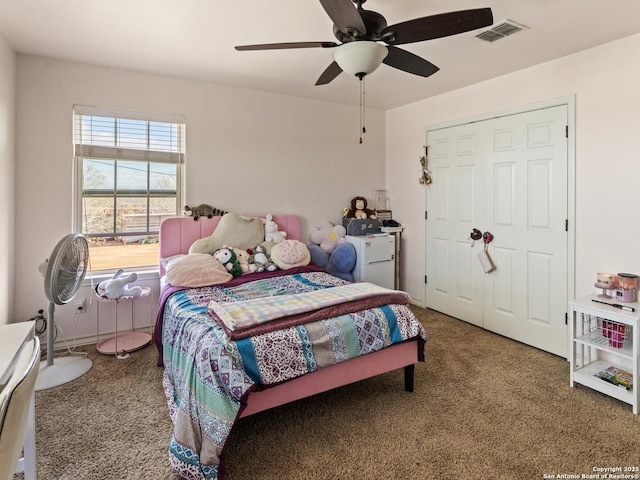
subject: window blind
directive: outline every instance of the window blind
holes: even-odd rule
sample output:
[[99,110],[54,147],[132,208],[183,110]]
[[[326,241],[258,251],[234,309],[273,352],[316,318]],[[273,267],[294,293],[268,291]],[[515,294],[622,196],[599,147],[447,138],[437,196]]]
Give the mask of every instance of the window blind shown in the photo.
[[74,111],[74,152],[76,156],[100,158],[135,160],[170,163],[184,163],[184,129],[185,117],[149,114],[146,119],[142,113],[123,111],[118,114],[113,110],[75,106]]

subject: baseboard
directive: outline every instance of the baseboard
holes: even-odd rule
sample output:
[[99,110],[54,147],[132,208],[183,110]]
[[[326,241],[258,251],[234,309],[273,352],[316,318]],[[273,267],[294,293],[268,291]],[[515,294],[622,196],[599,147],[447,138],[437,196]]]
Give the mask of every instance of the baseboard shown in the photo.
[[412,298],[411,297],[410,304],[411,304],[421,308],[428,308],[423,304],[425,303],[416,300]]

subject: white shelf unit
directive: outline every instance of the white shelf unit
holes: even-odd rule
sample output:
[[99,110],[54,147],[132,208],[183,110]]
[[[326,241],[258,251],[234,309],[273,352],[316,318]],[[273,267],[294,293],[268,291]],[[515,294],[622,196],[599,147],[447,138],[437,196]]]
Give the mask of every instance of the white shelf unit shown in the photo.
[[[638,352],[640,341],[639,321],[640,303],[627,303],[621,304],[635,309],[635,313],[594,302],[594,300],[616,303],[616,299],[606,300],[594,294],[569,301],[570,367],[570,383],[571,387],[578,383],[632,405],[633,414],[638,414],[639,397],[638,376],[639,371]],[[633,378],[633,388],[629,390],[604,381],[595,375],[612,366],[630,372]],[[616,331],[615,337],[611,332]]]

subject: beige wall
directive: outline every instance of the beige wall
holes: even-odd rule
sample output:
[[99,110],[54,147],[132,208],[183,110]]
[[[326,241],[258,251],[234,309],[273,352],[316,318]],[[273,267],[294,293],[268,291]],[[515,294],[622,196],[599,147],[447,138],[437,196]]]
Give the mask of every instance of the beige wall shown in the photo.
[[[22,55],[17,56],[17,200],[20,212],[29,212],[18,216],[16,234],[17,247],[16,306],[17,317],[26,320],[47,304],[37,266],[48,256],[59,239],[72,231],[72,106],[78,104],[184,114],[187,120],[187,161],[186,200],[189,204],[208,203],[225,210],[252,213],[295,213],[302,216],[305,238],[318,220],[340,221],[342,209],[348,206],[352,197],[360,194],[373,199],[376,190],[384,186],[384,111],[367,111],[367,134],[362,145],[358,143],[359,110],[354,107],[210,84]],[[76,324],[71,305],[56,308],[56,321],[64,330],[57,338],[90,335],[95,331],[95,301],[90,312],[81,316]],[[83,289],[76,298],[93,296],[89,289]]]
[[2,174],[0,178],[0,324],[11,323],[14,319],[14,309],[15,245],[15,155],[15,83],[16,57],[14,52],[0,34],[0,170]]
[[637,58],[640,47],[640,34],[515,73],[387,112],[386,185],[398,218],[407,228],[403,235],[405,242],[404,287],[415,301],[424,303],[425,187],[417,183],[418,158],[423,150],[428,127],[498,112],[562,97],[575,95],[576,124],[575,139],[576,187],[575,295],[585,295],[594,292],[593,282],[597,271],[640,273],[640,148],[638,144],[640,125],[638,114],[640,103],[640,65],[631,60]]
[[[362,193],[370,198],[384,184],[389,192],[394,217],[407,227],[404,233],[403,286],[418,303],[424,302],[424,221],[425,187],[418,184],[418,162],[429,126],[467,119],[575,94],[576,112],[576,272],[576,294],[592,293],[593,275],[599,270],[640,272],[640,256],[635,245],[640,237],[638,135],[640,124],[635,110],[640,103],[640,67],[630,61],[640,49],[640,35],[628,38],[463,89],[386,112],[368,111],[368,136],[361,146],[353,134],[359,118],[357,108],[182,80],[18,55],[16,68],[10,48],[0,47],[0,107],[10,111],[13,97],[12,69],[17,69],[17,123],[0,129],[8,137],[0,141],[0,159],[11,173],[12,132],[16,131],[17,168],[15,197],[22,213],[16,217],[15,319],[26,319],[47,306],[37,265],[48,256],[56,241],[71,230],[71,111],[73,103],[186,114],[188,124],[187,151],[188,157],[187,202],[208,202],[225,209],[245,211],[297,212],[304,218],[306,232],[315,221],[323,218],[338,221],[339,213],[353,195]],[[0,266],[0,288],[11,289],[13,244],[6,228],[0,235],[7,261]],[[78,324],[78,335],[89,335],[95,331],[95,312],[88,313]],[[61,308],[66,336],[74,336],[75,319]],[[0,207],[1,224],[12,226],[15,209]],[[3,180],[3,195],[9,195],[5,203],[13,205],[12,180]],[[1,303],[14,294],[1,292],[0,307],[7,312],[12,307]]]

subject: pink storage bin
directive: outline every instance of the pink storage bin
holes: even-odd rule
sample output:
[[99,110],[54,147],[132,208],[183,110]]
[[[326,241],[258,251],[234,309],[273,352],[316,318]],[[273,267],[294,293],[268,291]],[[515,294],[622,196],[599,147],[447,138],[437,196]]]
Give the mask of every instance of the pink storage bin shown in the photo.
[[625,325],[616,323],[609,323],[610,329],[609,342],[612,347],[617,348],[623,348],[625,339]]

